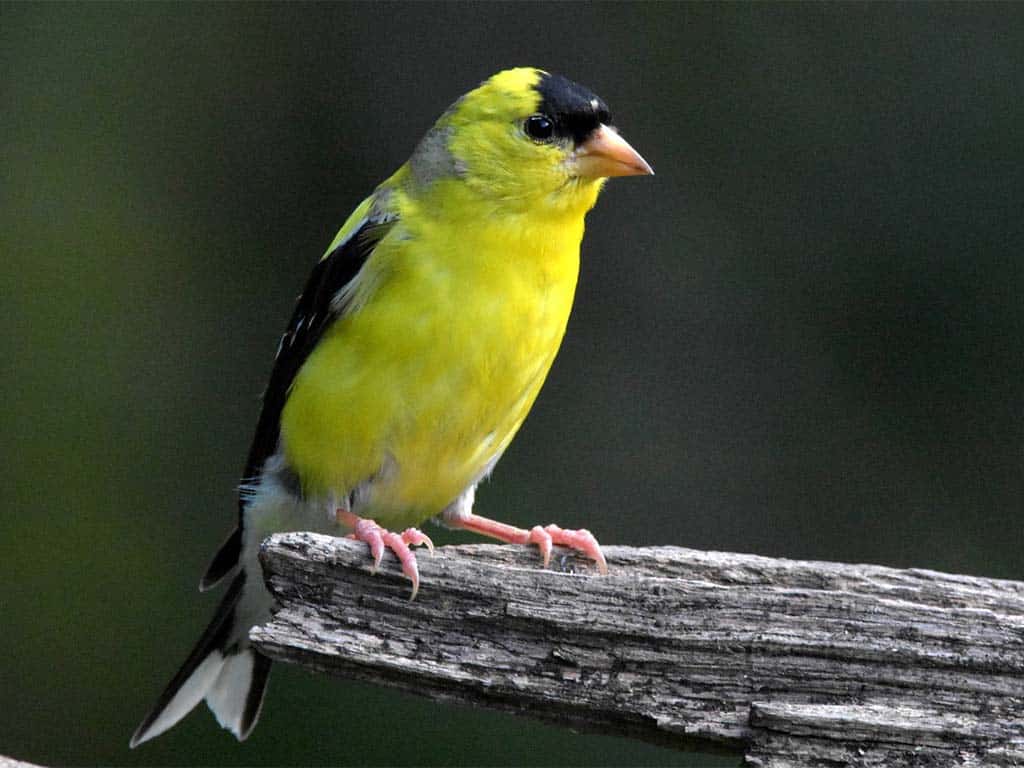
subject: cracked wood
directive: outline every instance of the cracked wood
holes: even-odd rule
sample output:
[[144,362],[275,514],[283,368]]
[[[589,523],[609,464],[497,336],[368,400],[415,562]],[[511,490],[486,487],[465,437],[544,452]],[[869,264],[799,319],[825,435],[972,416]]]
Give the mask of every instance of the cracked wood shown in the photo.
[[410,603],[409,586],[389,553],[377,575],[371,574],[365,544],[313,534],[296,533],[271,536],[261,554],[269,585],[281,607],[271,622],[252,631],[253,642],[268,656],[332,674],[388,685],[442,700],[466,702],[526,714],[583,729],[618,733],[683,748],[717,745],[744,754],[749,764],[771,768],[818,765],[1014,765],[1024,762],[1024,583],[918,570],[787,560],[674,548],[605,547],[611,575],[599,578],[589,563],[556,549],[553,570],[542,570],[533,548],[485,545],[440,548],[434,558],[420,551],[421,591]]

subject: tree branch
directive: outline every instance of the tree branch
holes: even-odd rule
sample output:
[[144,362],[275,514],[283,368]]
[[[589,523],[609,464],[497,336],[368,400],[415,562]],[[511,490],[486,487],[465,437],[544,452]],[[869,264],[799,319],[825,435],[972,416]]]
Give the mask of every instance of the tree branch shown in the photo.
[[872,566],[783,560],[673,548],[605,547],[611,574],[598,578],[588,563],[558,549],[552,561],[560,571],[541,569],[532,548],[483,545],[440,548],[435,557],[419,554],[422,587],[416,601],[409,602],[410,586],[389,554],[375,576],[364,543],[295,532],[268,538],[261,554],[269,585],[281,607],[271,622],[252,631],[253,642],[267,656],[336,675],[380,683],[439,699],[481,704],[590,730],[599,729],[691,749],[696,738],[743,752],[750,765],[770,767],[824,765],[1016,765],[1024,760],[1024,583]]

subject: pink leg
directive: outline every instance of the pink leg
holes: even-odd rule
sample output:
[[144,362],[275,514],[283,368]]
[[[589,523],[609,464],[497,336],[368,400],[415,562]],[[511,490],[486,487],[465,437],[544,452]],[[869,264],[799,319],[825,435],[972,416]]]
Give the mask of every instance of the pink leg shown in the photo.
[[397,557],[402,567],[403,572],[412,582],[412,591],[410,601],[416,598],[419,586],[419,575],[415,554],[411,551],[410,546],[426,545],[432,555],[434,550],[432,542],[428,536],[417,529],[410,528],[399,534],[386,530],[372,520],[361,518],[345,510],[338,510],[336,519],[354,530],[348,537],[367,543],[374,559],[372,572],[376,572],[381,562],[385,548],[390,549]]
[[452,527],[464,529],[508,543],[525,544],[537,544],[543,557],[544,567],[548,566],[553,545],[565,546],[581,552],[596,561],[600,574],[607,574],[607,565],[599,544],[594,536],[587,529],[571,530],[563,529],[553,524],[546,526],[535,525],[530,531],[472,514],[465,517],[445,520],[446,524]]

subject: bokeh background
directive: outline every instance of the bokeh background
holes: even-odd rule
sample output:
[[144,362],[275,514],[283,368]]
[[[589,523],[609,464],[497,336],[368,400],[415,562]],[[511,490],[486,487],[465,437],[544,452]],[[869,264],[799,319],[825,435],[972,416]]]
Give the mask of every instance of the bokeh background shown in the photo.
[[1021,526],[1024,374],[1024,6],[1018,4],[552,5],[114,5],[0,5],[0,361],[3,482],[0,486],[0,753],[54,765],[416,764],[431,765],[736,765],[736,757],[673,752],[626,740],[583,734],[276,667],[260,727],[240,746],[202,709],[155,742],[129,752],[127,738],[204,627],[217,597],[196,594],[197,579],[234,518],[234,492],[277,340],[307,272],[352,207],[407,157],[419,136],[454,98],[500,68],[530,63],[580,79],[605,98],[625,135],[654,165],[657,177],[614,181],[590,217],[577,305],[561,355],[524,430],[478,497],[478,510],[508,522],[587,525],[606,543],[682,545],[790,557],[883,563],[1024,580]]

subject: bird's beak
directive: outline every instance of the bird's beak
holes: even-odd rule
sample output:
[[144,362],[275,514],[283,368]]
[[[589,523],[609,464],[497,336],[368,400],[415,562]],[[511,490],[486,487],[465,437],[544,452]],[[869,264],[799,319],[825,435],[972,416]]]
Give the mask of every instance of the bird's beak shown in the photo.
[[641,155],[612,128],[601,124],[573,153],[573,159],[576,175],[587,178],[598,178],[641,175],[653,175],[654,171]]

